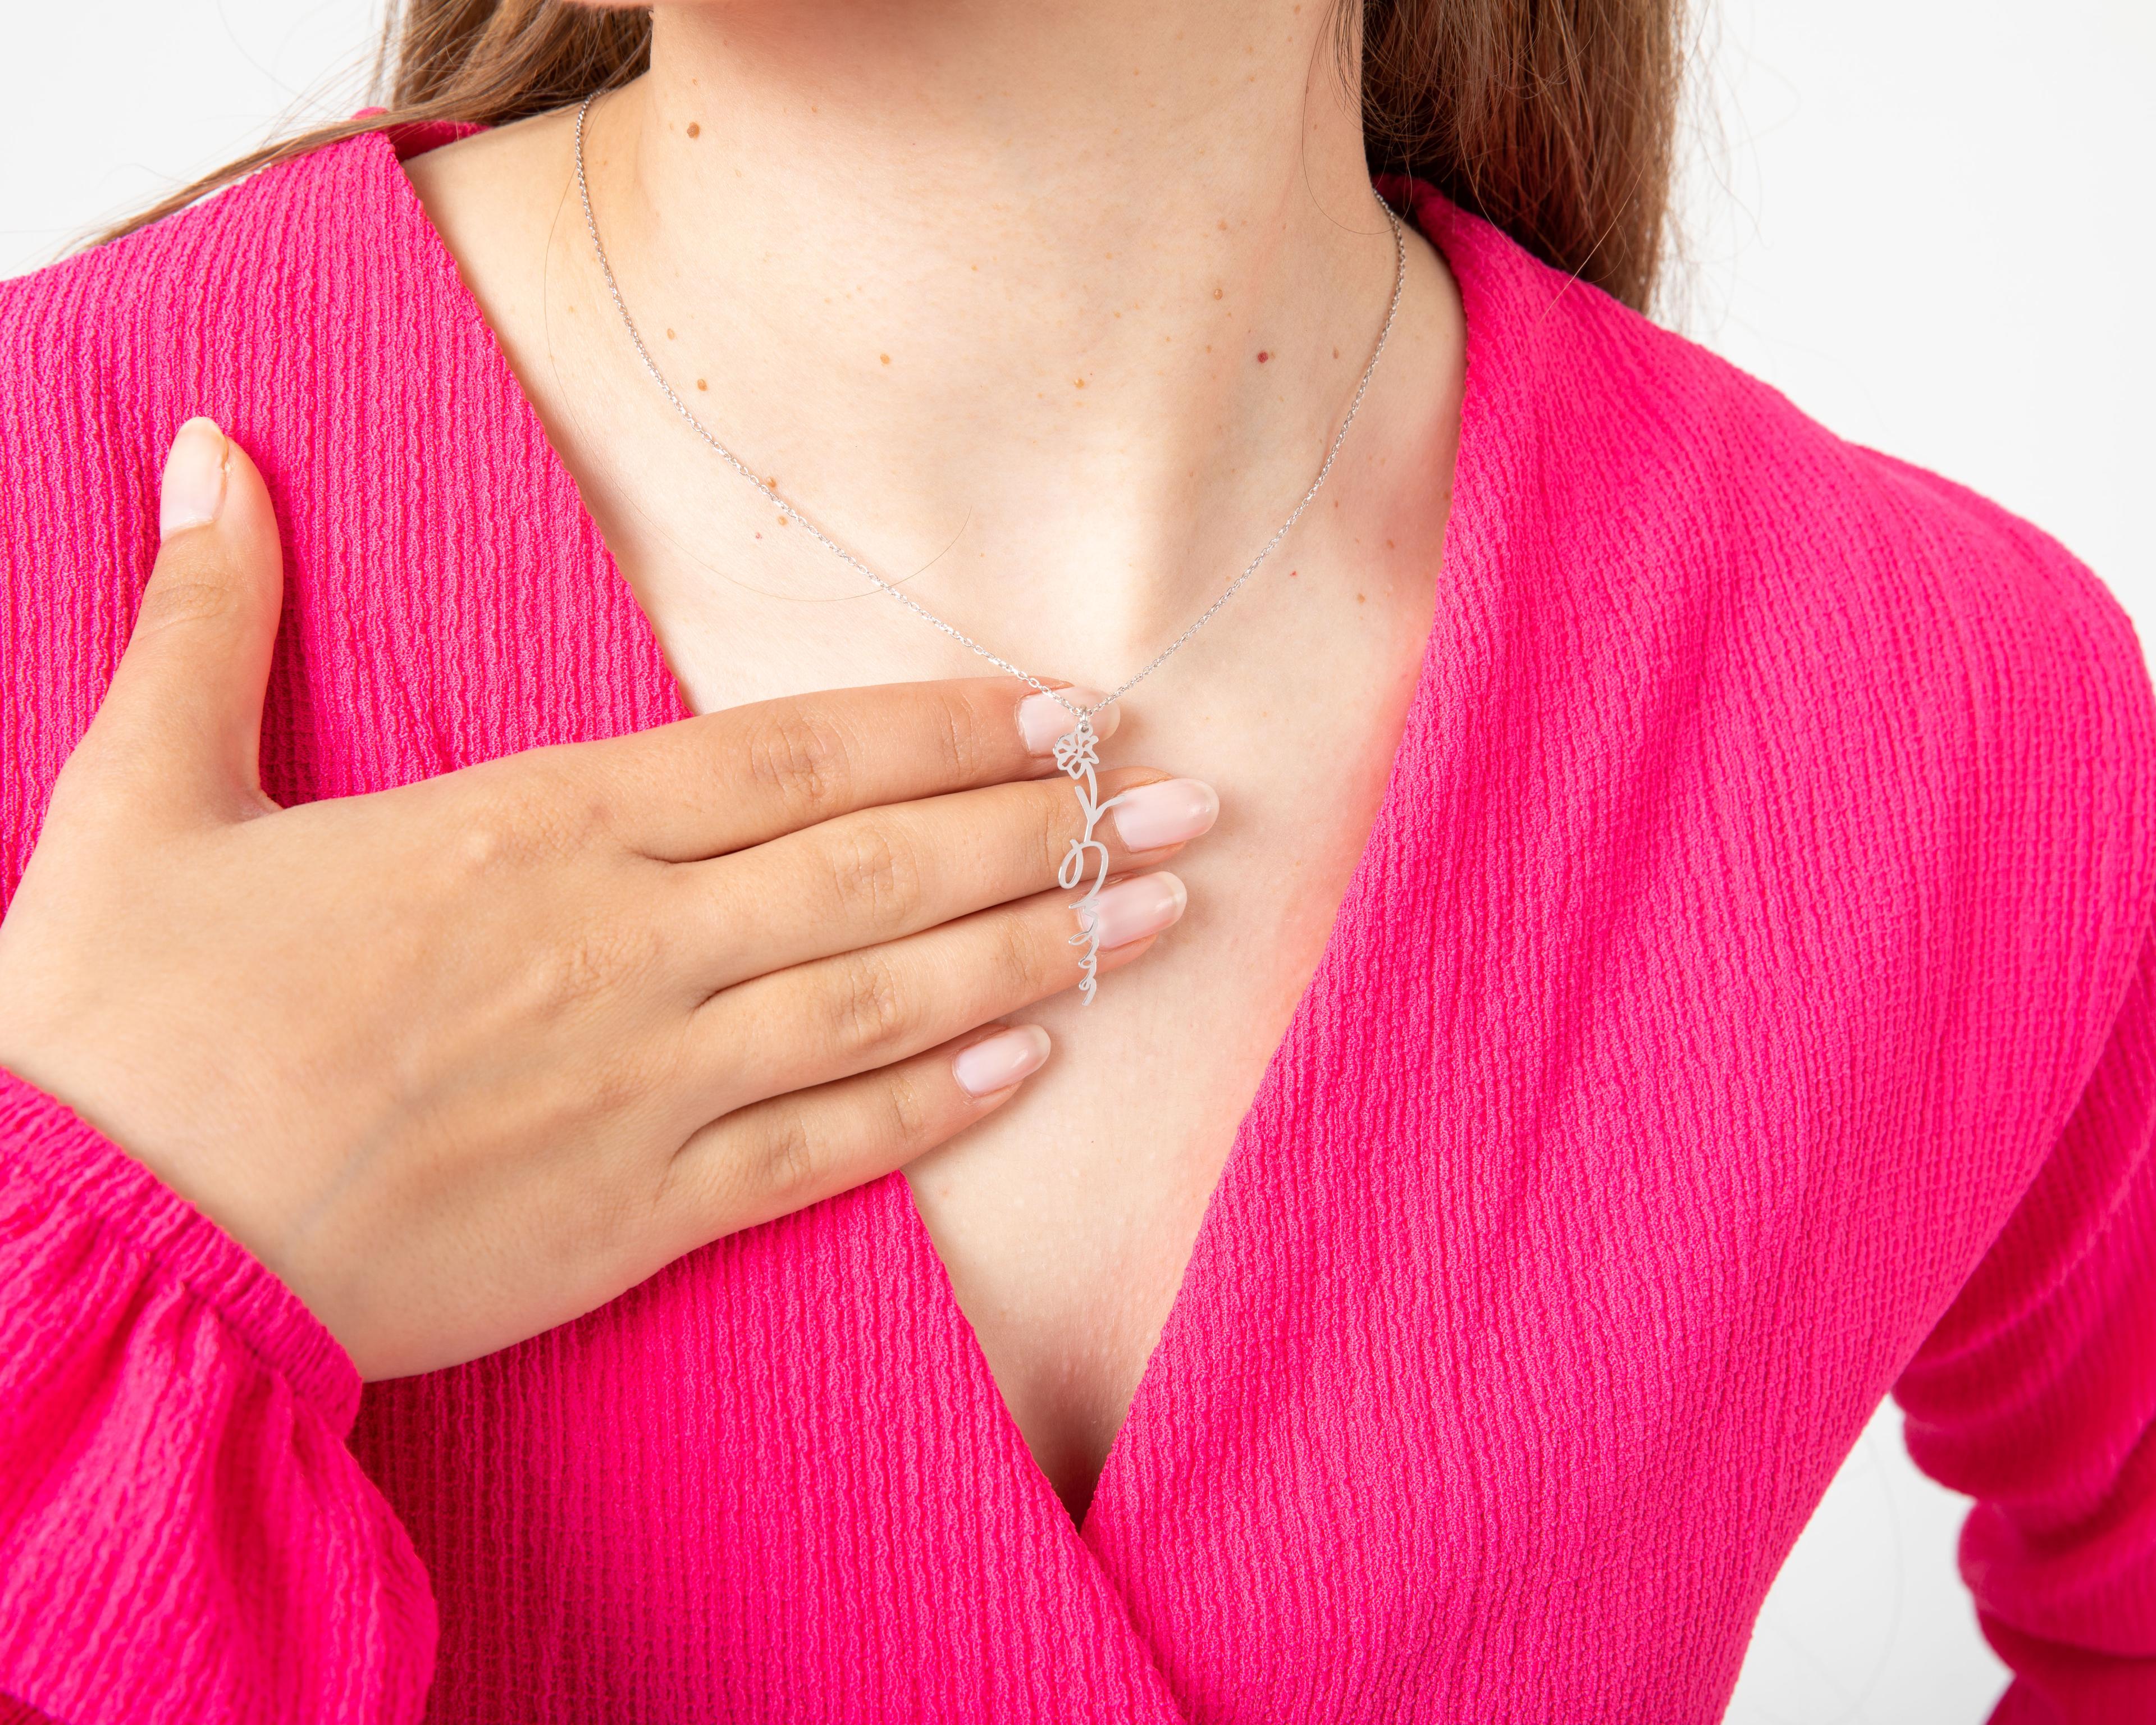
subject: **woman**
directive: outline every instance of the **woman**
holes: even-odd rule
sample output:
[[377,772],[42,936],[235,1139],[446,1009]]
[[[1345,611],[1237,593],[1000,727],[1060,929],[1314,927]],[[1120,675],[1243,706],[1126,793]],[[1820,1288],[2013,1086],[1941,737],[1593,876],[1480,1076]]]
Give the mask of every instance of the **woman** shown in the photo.
[[[1944,481],[1845,443],[1645,318],[1666,193],[1674,23],[1665,6],[1460,3],[880,7],[682,0],[644,16],[511,0],[400,15],[393,106],[301,142],[241,182],[0,290],[10,618],[0,1051],[7,1195],[3,1688],[54,1718],[1712,1720],[1773,1573],[1881,1394],[1897,1391],[1921,1463],[1977,1497],[1964,1559],[1988,1635],[2018,1671],[2001,1719],[2128,1720],[2156,1707],[2153,1121],[2156,1122],[2156,709],[2133,628],[2101,582],[2035,530]],[[1026,676],[1004,675],[878,589],[882,581]]]

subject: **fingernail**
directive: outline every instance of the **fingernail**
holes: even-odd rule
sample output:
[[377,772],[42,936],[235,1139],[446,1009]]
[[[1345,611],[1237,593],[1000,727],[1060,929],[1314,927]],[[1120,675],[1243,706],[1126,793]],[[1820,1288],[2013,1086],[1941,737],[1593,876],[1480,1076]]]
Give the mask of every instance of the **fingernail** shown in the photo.
[[1122,881],[1104,890],[1091,906],[1101,948],[1112,948],[1160,932],[1177,922],[1187,906],[1187,890],[1178,878],[1171,873],[1161,871]]
[[1049,1055],[1050,1043],[1046,1032],[1036,1025],[1004,1030],[967,1047],[953,1058],[953,1073],[961,1087],[977,1098],[1010,1087],[1040,1069]]
[[167,455],[162,478],[159,527],[161,542],[179,531],[208,525],[216,519],[225,492],[226,439],[218,425],[210,418],[197,416],[180,426]]
[[[1032,695],[1019,704],[1017,713],[1024,743],[1029,754],[1044,757],[1052,754],[1055,743],[1075,727],[1078,721],[1063,703],[1082,710],[1104,699],[1103,692],[1075,686],[1058,691],[1062,701],[1044,692]],[[1093,716],[1094,733],[1103,739],[1113,734],[1119,721],[1119,710],[1112,706]]]
[[1130,851],[1144,851],[1185,842],[1208,831],[1216,821],[1219,806],[1217,794],[1204,782],[1188,778],[1179,778],[1142,786],[1124,793],[1116,798],[1111,812],[1118,835]]

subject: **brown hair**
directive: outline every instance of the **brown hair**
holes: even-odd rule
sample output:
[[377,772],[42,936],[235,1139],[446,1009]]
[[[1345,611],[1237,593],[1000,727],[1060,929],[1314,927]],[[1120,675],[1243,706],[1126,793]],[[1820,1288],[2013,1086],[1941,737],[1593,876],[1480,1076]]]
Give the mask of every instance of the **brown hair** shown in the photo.
[[[1344,69],[1359,39],[1366,151],[1372,168],[1415,173],[1500,227],[1548,262],[1645,310],[1665,247],[1680,68],[1680,0],[1337,0],[1336,40]],[[389,0],[375,77],[387,90],[386,111],[319,126],[265,145],[95,235],[90,245],[117,238],[253,171],[359,133],[412,121],[459,121],[501,124],[564,105],[638,76],[647,66],[651,27],[649,9],[603,9],[565,0]]]

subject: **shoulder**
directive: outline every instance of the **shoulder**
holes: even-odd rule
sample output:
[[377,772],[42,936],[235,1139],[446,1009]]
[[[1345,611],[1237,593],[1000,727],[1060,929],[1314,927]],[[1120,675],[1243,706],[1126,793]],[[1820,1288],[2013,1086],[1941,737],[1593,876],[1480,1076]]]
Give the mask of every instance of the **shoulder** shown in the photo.
[[[395,160],[395,146],[377,134],[342,140],[265,168],[126,236],[0,284],[0,359],[9,389],[33,387],[57,367],[110,372],[163,341],[183,341],[190,330],[229,328],[317,287],[322,264],[340,261],[352,273],[366,267],[361,248],[349,247],[341,260],[322,256],[323,241],[340,234],[363,239],[368,221],[388,215],[386,169]],[[293,264],[305,264],[309,279],[294,279]]]
[[1420,187],[1424,224],[1435,229],[1460,281],[1471,326],[1481,326],[1481,410],[1531,459],[1573,501],[1605,505],[1582,517],[1583,536],[1658,547],[1667,562],[1716,571],[1733,585],[1778,568],[1803,569],[1820,603],[1847,607],[1934,597],[1972,621],[1989,620],[2017,634],[2049,625],[2067,649],[2138,661],[2141,649],[2127,613],[2097,574],[2043,530],[1953,481],[1835,434],[1769,385],[1585,283],[1550,269],[1496,229]]
[[[388,146],[378,138],[357,136],[264,169],[125,236],[0,285],[0,466],[12,490],[82,495],[116,485],[136,492],[174,427],[194,413],[209,413],[229,426],[262,392],[249,383],[265,358],[275,358],[312,302],[343,296],[367,266],[351,240],[366,234]],[[66,523],[46,520],[48,533]]]
[[438,313],[449,260],[432,239],[399,159],[471,127],[411,126],[349,136],[271,166],[124,237],[0,285],[0,482],[46,505],[33,523],[14,518],[18,534],[36,530],[42,556],[66,553],[73,530],[86,530],[149,496],[169,436],[187,417],[206,413],[247,444],[276,489],[273,465],[285,448],[305,448],[326,416],[352,410],[356,380],[393,374],[418,316]]
[[68,557],[76,535],[151,494],[166,440],[184,418],[204,412],[238,432],[276,391],[290,389],[329,309],[344,304],[353,339],[367,338],[365,235],[388,214],[384,167],[394,162],[383,139],[355,136],[268,168],[125,236],[0,285],[0,480],[39,506],[13,517],[17,535],[35,532],[35,544],[11,546],[16,558]]
[[2120,773],[2156,773],[2156,703],[2136,625],[2106,582],[2051,534],[1953,480],[1835,434],[1768,384],[1587,285],[1549,268],[1494,228],[1419,185],[1417,214],[1459,279],[1471,333],[1469,427],[1502,452],[1508,483],[1493,505],[1549,554],[1631,570],[1730,614],[1755,613],[1758,624],[1868,663],[1929,654],[1939,678],[1998,717],[2090,726]]
[[411,223],[424,222],[398,162],[412,141],[372,131],[345,138],[271,166],[119,239],[0,284],[0,480],[45,502],[34,523],[11,516],[19,532],[35,526],[41,555],[65,552],[69,529],[86,526],[85,499],[134,504],[150,491],[169,435],[187,417],[207,413],[244,441],[268,423],[333,412],[352,353],[393,351],[413,290]]
[[45,427],[95,417],[97,403],[118,399],[135,422],[180,403],[172,425],[198,411],[219,415],[244,408],[264,364],[302,357],[326,318],[352,341],[378,339],[394,327],[394,296],[382,292],[391,244],[415,210],[397,162],[411,141],[372,131],[345,138],[267,167],[120,239],[0,284],[0,396],[34,408]]
[[0,284],[0,569],[6,579],[7,618],[0,630],[0,733],[11,762],[0,798],[0,897],[13,888],[51,780],[95,711],[131,627],[136,598],[155,557],[157,488],[163,454],[179,423],[206,413],[254,447],[272,447],[271,430],[337,411],[336,342],[377,340],[393,321],[377,304],[383,254],[369,243],[395,216],[395,157],[389,141],[372,135],[347,139],[265,169],[122,238]]
[[1458,487],[1459,506],[1487,517],[1460,523],[1491,556],[1540,565],[1536,600],[1587,619],[1634,668],[1662,667],[1722,723],[1753,726],[1789,777],[1779,791],[1844,807],[1835,778],[1871,786],[1878,820],[1903,823],[1934,851],[1934,870],[1964,869],[1965,889],[2003,898],[1998,933],[2027,947],[2076,939],[2097,993],[2116,993],[2156,898],[2156,698],[2137,627],[2107,583],[2051,535],[1962,485],[1832,433],[1768,385],[1594,289],[1543,264],[1487,223],[1417,186],[1414,213],[1458,279],[1469,329],[1468,396],[1461,448],[1481,442],[1486,475],[1479,501]]

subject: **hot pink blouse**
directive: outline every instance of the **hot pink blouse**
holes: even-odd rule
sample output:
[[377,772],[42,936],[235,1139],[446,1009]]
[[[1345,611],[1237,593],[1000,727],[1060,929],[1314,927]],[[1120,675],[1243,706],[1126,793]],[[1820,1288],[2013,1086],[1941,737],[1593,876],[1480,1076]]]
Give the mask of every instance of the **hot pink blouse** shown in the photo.
[[[367,1387],[311,1316],[239,1247],[49,1096],[0,1080],[0,1687],[59,1721],[1150,1721],[1687,1725],[1720,1716],[1774,1571],[1880,1398],[1895,1392],[1919,1464],[1976,1499],[1960,1557],[1987,1635],[2019,1674],[2001,1722],[2156,1719],[2156,702],[2130,621],[2100,581],[2043,534],[1952,484],[1828,434],[1771,390],[1530,256],[1425,187],[1396,185],[1463,292],[1470,349],[1461,449],[1435,619],[1382,808],[1317,969],[1242,1124],[1168,1320],[1082,1527],[1073,1527],[1013,1424],[900,1175],[712,1245],[583,1319],[460,1368]],[[56,772],[95,710],[153,557],[158,465],[180,419],[215,414],[266,473],[285,528],[289,598],[264,739],[268,785],[285,801],[373,790],[511,751],[654,725],[685,711],[652,634],[398,163],[440,130],[329,146],[107,247],[0,287],[0,882],[13,890]]]

